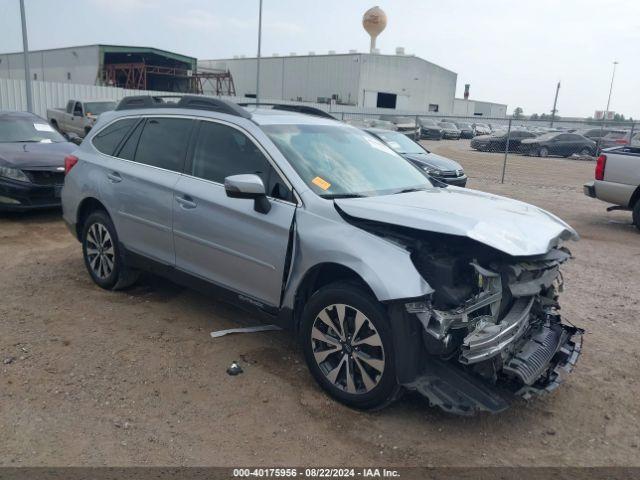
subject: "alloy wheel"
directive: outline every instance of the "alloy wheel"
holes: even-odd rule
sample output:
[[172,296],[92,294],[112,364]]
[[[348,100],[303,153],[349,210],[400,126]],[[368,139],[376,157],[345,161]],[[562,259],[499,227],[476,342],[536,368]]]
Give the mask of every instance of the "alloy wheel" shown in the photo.
[[379,384],[385,369],[385,355],[381,337],[372,322],[359,310],[351,306],[343,304],[332,304],[322,309],[316,316],[311,331],[311,343],[313,355],[320,370],[326,378],[330,382],[337,388],[351,394],[362,394],[370,392]]
[[87,232],[86,239],[86,253],[89,265],[94,274],[101,279],[105,279],[109,277],[113,271],[115,259],[115,251],[112,239],[106,227],[100,223],[94,223]]

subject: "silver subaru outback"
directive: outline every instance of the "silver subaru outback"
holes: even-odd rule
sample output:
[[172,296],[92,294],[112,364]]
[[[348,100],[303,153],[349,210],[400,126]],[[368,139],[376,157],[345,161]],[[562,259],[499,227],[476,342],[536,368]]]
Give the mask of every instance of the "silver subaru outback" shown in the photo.
[[104,113],[77,151],[66,159],[66,179],[62,195],[64,219],[82,245],[84,260],[91,279],[102,288],[117,290],[132,285],[144,269],[242,305],[266,321],[289,329],[298,334],[308,367],[320,386],[341,402],[361,409],[382,408],[406,390],[418,391],[434,405],[457,414],[504,410],[514,398],[543,394],[556,388],[575,364],[580,353],[582,330],[562,322],[557,297],[563,283],[559,267],[571,257],[563,242],[578,236],[568,224],[546,211],[518,201],[429,181],[429,177],[368,133],[334,120],[275,110],[247,109],[216,99],[185,96],[174,102],[161,97],[127,97],[114,112]]

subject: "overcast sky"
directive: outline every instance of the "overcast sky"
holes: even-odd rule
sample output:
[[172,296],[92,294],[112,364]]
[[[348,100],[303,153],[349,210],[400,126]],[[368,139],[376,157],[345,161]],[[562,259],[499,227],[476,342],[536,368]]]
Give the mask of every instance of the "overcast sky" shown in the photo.
[[[610,109],[640,119],[640,0],[378,0],[378,5],[388,14],[388,25],[377,41],[382,53],[393,53],[396,46],[458,73],[458,96],[462,96],[463,84],[471,83],[471,98],[509,104],[509,112],[520,105],[526,114],[550,112],[557,81],[562,83],[558,105],[560,116],[589,116],[606,106],[613,60],[619,61]],[[151,46],[206,59],[224,58],[243,54],[252,57],[256,52],[258,0],[25,0],[31,50],[97,43]],[[362,14],[377,0],[264,0],[263,29],[263,55],[350,50],[368,51],[369,40],[361,25]],[[18,0],[0,0],[0,51],[18,51],[21,47]]]

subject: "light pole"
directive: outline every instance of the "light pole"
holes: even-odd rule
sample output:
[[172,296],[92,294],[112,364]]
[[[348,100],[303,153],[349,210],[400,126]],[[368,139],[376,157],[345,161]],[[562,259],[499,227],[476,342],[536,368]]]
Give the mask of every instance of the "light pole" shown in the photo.
[[28,46],[27,32],[24,0],[20,0],[20,7],[22,31],[23,47],[25,82],[27,109],[29,112],[33,113],[33,103],[31,83],[31,79],[29,59]]
[[599,146],[600,140],[602,136],[604,128],[606,125],[607,115],[610,107],[610,103],[614,81],[615,76],[616,68],[619,62],[614,60],[613,64],[613,68],[608,99],[606,108],[604,112],[603,121],[601,128],[600,136],[599,136],[596,147],[597,149]]
[[555,118],[555,114],[557,113],[557,102],[560,88],[561,84],[562,83],[558,82],[555,95],[553,107],[551,114],[553,114],[551,116],[550,127],[553,127],[554,122]]
[[262,19],[262,0],[259,0],[259,13],[258,36],[258,43],[257,60],[256,58],[257,63],[256,86],[256,104],[258,104],[260,95],[259,93],[260,73],[261,46],[261,41]]
[[615,61],[613,63],[613,68],[610,87],[607,104],[605,112],[605,121],[606,119],[606,114],[609,110],[610,106],[610,103],[614,81],[616,69],[616,67],[618,63],[619,62]]

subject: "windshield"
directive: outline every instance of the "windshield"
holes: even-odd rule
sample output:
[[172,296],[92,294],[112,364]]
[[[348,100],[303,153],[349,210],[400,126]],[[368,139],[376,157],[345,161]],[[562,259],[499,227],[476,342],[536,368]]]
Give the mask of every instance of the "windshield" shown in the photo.
[[58,142],[66,142],[65,138],[51,127],[46,121],[37,117],[29,118],[17,118],[0,118],[0,143],[27,142],[41,142],[45,143]]
[[376,132],[375,135],[382,140],[385,144],[398,153],[411,154],[422,154],[426,152],[422,147],[403,134],[389,131],[391,132]]
[[458,128],[454,125],[454,124],[446,122],[442,122],[440,125],[445,128],[456,129]]
[[423,117],[419,117],[420,123],[424,126],[428,125],[429,126],[437,126],[436,122],[434,120],[425,118]]
[[86,114],[98,115],[107,111],[113,110],[117,104],[114,102],[110,102],[86,102],[84,105]]
[[275,144],[305,183],[317,194],[324,198],[383,195],[402,191],[431,187],[431,183],[419,170],[377,139],[365,132],[355,128],[341,125],[270,125],[261,127]]
[[470,129],[472,128],[470,124],[466,123],[458,123],[457,125],[459,128]]

